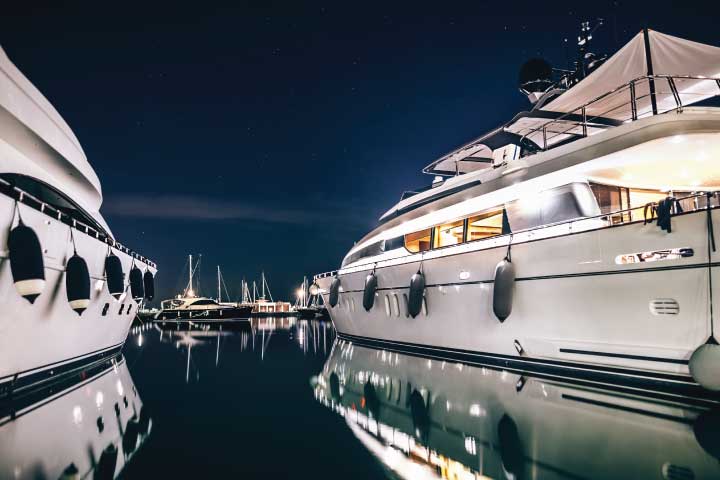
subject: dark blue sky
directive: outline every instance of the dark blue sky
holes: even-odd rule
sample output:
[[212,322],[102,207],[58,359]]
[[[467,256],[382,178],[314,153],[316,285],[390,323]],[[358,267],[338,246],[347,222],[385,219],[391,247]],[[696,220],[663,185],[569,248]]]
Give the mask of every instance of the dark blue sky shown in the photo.
[[[575,53],[571,44],[581,20],[602,17],[607,24],[596,34],[597,53],[611,53],[644,27],[720,46],[717,2],[634,2],[628,1],[556,2],[263,2],[222,7],[205,1],[192,8],[180,4],[79,3],[69,6],[38,7],[20,2],[4,7],[0,22],[0,43],[12,60],[49,99],[74,130],[102,182],[105,200],[102,211],[119,241],[158,261],[160,297],[171,296],[182,283],[179,279],[187,253],[203,253],[203,290],[211,295],[215,265],[221,264],[229,287],[237,294],[241,277],[253,278],[264,268],[276,296],[288,298],[303,275],[335,269],[345,253],[406,190],[430,182],[420,169],[456,146],[498,125],[528,105],[516,89],[519,66],[531,56],[543,56],[563,68]],[[562,39],[571,39],[567,55]]]

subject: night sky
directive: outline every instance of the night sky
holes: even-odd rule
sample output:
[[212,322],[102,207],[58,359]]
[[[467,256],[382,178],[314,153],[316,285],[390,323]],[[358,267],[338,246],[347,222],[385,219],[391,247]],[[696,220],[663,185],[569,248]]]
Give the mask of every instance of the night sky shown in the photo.
[[420,169],[451,149],[492,128],[529,106],[517,89],[518,67],[531,56],[545,56],[555,67],[566,68],[576,52],[573,43],[580,20],[606,19],[593,44],[596,53],[613,53],[644,26],[705,43],[720,45],[719,2],[562,2],[236,2],[235,7],[215,6],[206,0],[190,8],[179,2],[162,5],[96,2],[43,8],[19,1],[3,6],[0,22],[0,43],[10,58],[45,95],[73,129],[101,180],[104,196],[102,212],[118,240],[159,263],[159,296],[166,299],[183,286],[180,276],[188,253],[202,253],[202,291],[213,295],[215,265],[220,264],[232,295],[239,296],[241,276],[252,279],[265,269],[275,297],[289,298],[304,275],[336,269],[345,253],[407,189],[428,184],[432,178],[421,174]]

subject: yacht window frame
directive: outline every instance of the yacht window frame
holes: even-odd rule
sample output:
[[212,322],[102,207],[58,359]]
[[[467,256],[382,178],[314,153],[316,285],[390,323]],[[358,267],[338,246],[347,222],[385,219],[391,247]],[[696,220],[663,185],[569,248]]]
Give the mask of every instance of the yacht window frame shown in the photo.
[[[33,176],[14,172],[4,172],[0,174],[0,178],[12,186],[25,192],[64,215],[70,219],[70,223],[85,225],[110,238],[110,236],[106,229],[91,215],[68,195],[57,188]],[[25,181],[38,185],[35,188],[43,189],[70,205],[77,215],[68,212],[66,207],[57,205],[44,198],[37,197],[37,192],[29,191],[21,185]],[[18,185],[17,179],[21,180],[20,185]]]

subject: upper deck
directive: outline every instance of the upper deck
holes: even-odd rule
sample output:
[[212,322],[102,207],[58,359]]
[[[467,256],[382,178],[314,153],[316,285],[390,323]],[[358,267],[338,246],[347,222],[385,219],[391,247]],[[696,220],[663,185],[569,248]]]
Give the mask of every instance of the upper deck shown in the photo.
[[26,175],[56,187],[80,205],[107,229],[104,221],[98,213],[102,200],[100,181],[89,163],[79,142],[68,125],[45,97],[22,73],[0,48],[0,121],[2,125],[0,132],[0,173],[12,173]]

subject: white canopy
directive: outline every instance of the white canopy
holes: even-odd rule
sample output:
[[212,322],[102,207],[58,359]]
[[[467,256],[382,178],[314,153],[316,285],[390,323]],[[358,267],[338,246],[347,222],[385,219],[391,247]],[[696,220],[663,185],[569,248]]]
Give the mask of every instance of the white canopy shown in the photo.
[[[518,139],[529,140],[540,146],[550,146],[583,134],[591,135],[616,124],[633,119],[633,107],[630,83],[634,81],[635,119],[653,114],[651,88],[655,89],[656,112],[662,112],[689,105],[720,94],[720,84],[713,79],[720,79],[720,48],[691,41],[650,30],[640,33],[588,76],[558,97],[536,110],[519,115],[501,130],[507,134],[515,134]],[[457,170],[464,173],[488,166],[463,160],[462,152],[473,150],[480,145],[486,145],[489,138],[496,134],[496,130],[448,154],[424,169],[425,173],[446,173],[455,171],[455,163],[459,161]],[[581,122],[583,105],[587,120],[585,133]],[[556,119],[564,114],[572,114],[562,119]],[[547,130],[543,136],[543,126]]]

